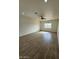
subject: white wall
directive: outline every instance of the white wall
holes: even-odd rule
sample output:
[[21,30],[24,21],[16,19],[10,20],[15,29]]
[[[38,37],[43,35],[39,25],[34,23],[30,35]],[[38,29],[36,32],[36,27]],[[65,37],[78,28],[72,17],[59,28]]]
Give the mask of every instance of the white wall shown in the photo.
[[[53,32],[57,32],[58,26],[58,20],[49,20],[47,21],[41,21],[40,24],[40,30],[49,31]],[[47,23],[52,23],[52,28],[44,28],[44,24]]]
[[40,23],[38,19],[35,19],[21,15],[19,17],[19,36],[21,36],[35,32],[39,31],[40,29]]

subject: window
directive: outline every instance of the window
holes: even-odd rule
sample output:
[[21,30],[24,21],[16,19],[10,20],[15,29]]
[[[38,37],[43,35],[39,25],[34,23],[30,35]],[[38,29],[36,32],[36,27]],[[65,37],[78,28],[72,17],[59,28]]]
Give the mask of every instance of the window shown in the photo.
[[45,23],[44,26],[44,28],[51,28],[52,27],[52,23]]

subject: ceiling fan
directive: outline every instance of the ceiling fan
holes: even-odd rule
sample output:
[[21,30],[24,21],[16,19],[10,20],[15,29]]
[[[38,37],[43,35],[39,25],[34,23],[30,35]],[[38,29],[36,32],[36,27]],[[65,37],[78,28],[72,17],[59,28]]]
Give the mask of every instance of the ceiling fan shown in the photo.
[[42,16],[39,17],[43,20],[43,19],[47,19]]
[[39,12],[35,12],[36,15],[40,17],[40,19],[45,20],[43,19],[47,19],[42,16],[39,16],[38,13]]

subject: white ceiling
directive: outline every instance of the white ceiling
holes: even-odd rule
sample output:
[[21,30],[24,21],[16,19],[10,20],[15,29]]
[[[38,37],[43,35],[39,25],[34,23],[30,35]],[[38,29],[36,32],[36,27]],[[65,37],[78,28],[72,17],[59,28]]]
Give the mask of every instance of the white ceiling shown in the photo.
[[38,16],[34,14],[34,12],[38,12],[38,15],[41,16],[42,16],[48,19],[55,19],[59,18],[59,0],[48,0],[47,4],[46,2],[45,4],[44,0],[19,0],[19,6],[20,10],[19,8],[19,13],[21,16],[23,12],[24,16],[27,16],[35,18],[38,17]]

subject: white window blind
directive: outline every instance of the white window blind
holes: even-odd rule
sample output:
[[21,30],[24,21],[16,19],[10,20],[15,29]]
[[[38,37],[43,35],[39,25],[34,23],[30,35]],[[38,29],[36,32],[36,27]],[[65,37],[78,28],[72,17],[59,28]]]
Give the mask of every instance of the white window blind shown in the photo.
[[52,23],[45,23],[44,26],[44,28],[51,28],[52,27]]

